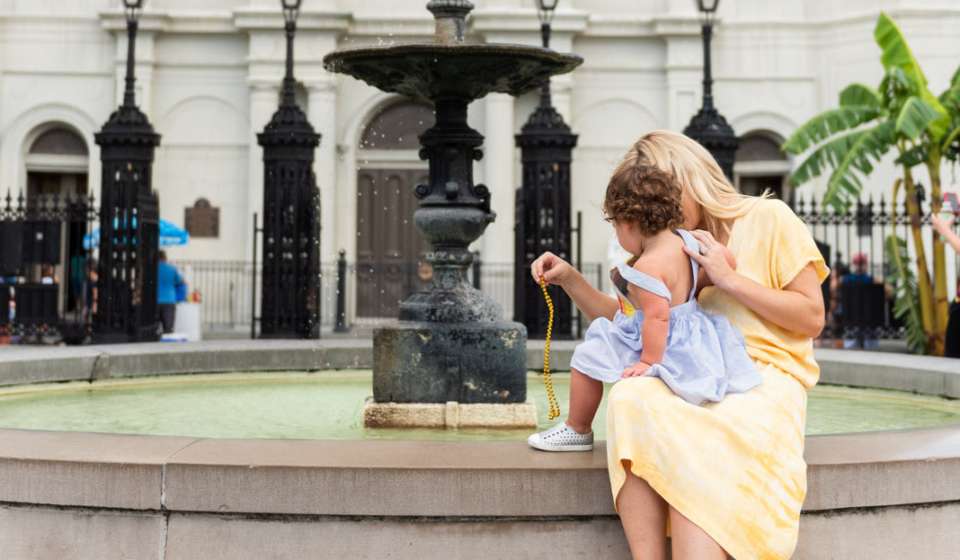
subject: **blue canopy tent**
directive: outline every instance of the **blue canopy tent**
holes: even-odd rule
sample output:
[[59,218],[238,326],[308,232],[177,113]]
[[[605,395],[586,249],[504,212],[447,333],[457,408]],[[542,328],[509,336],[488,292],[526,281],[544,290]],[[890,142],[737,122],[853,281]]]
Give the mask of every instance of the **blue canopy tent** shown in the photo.
[[[159,247],[179,246],[186,245],[189,241],[189,233],[164,219],[159,220]],[[84,237],[83,242],[84,249],[88,250],[99,247],[100,229],[96,228]]]

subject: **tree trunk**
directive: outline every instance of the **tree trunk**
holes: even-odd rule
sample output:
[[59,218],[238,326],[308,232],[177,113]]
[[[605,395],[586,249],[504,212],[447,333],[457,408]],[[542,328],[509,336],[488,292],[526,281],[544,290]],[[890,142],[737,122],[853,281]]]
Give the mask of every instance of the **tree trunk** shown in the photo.
[[[945,247],[942,239],[937,233],[933,231],[933,266],[934,308],[934,329],[930,352],[935,355],[942,356],[945,348],[945,339],[949,310],[949,304],[947,290]],[[927,165],[931,183],[931,212],[935,215],[940,212],[942,204],[940,169],[940,155],[932,152]]]
[[[928,352],[935,352],[937,341],[936,334],[936,321],[934,315],[933,289],[927,263],[925,247],[923,242],[920,209],[916,196],[916,188],[909,168],[904,166],[904,181],[907,211],[915,253],[917,270],[917,281],[923,326],[928,338]],[[943,339],[941,338],[939,344],[941,356],[943,352]]]

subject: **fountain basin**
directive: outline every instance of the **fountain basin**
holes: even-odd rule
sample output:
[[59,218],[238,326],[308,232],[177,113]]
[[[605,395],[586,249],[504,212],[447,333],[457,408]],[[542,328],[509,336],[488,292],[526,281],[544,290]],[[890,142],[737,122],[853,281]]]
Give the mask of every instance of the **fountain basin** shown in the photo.
[[[83,432],[1,429],[0,440],[0,556],[7,558],[81,558],[181,559],[326,558],[430,558],[442,551],[445,558],[490,558],[490,550],[515,550],[517,558],[629,558],[619,523],[612,510],[603,443],[591,453],[551,454],[533,452],[521,441],[414,441],[279,439],[107,434]],[[919,554],[924,558],[952,558],[960,544],[955,530],[960,514],[960,429],[947,427],[808,437],[809,486],[796,558],[901,558]],[[166,382],[168,374],[265,371],[302,370],[321,380],[325,369],[372,366],[371,341],[248,341],[6,350],[0,354],[0,383],[13,382],[26,392],[32,382],[107,379]],[[900,390],[957,397],[959,373],[953,360],[827,351],[818,353],[826,381],[846,385],[898,385]],[[554,342],[553,362],[558,370],[565,368],[573,344]],[[533,342],[526,358],[534,368],[540,357]],[[207,376],[208,380],[229,385],[233,376]]]

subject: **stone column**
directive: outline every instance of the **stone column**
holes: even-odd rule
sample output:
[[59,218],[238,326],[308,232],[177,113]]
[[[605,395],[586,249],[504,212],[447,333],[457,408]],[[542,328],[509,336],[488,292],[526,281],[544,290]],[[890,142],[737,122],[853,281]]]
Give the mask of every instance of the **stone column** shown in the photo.
[[264,176],[263,151],[257,140],[257,134],[262,131],[276,110],[278,105],[280,80],[250,80],[249,125],[250,125],[249,140],[248,204],[246,221],[248,225],[245,233],[246,237],[245,243],[248,248],[246,252],[248,256],[252,255],[252,241],[253,213],[257,212],[262,227],[263,213],[263,180]]
[[484,149],[484,180],[491,193],[491,208],[497,215],[496,220],[487,227],[481,242],[482,258],[512,263],[513,257],[514,192],[519,185],[514,175],[515,162],[514,125],[514,97],[504,94],[490,94],[485,98]]
[[307,83],[308,95],[307,115],[309,121],[321,136],[320,144],[315,154],[314,170],[321,195],[321,262],[330,264],[337,259],[335,243],[336,224],[335,191],[337,172],[336,136],[336,115],[337,95],[336,82],[331,78]]

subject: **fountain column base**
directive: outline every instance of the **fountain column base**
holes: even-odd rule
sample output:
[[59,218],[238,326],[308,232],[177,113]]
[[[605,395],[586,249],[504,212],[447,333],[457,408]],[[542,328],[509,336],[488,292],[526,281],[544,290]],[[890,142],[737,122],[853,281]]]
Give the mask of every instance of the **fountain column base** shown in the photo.
[[444,323],[423,321],[396,321],[374,331],[373,380],[374,400],[379,403],[476,403],[519,404],[526,402],[526,329],[522,324],[504,321],[483,321]]
[[536,428],[537,424],[536,405],[532,402],[505,404],[480,403],[474,404],[465,404],[452,401],[445,403],[378,403],[369,398],[363,409],[364,426],[368,428],[443,428],[448,429],[471,428],[499,428],[503,429]]

